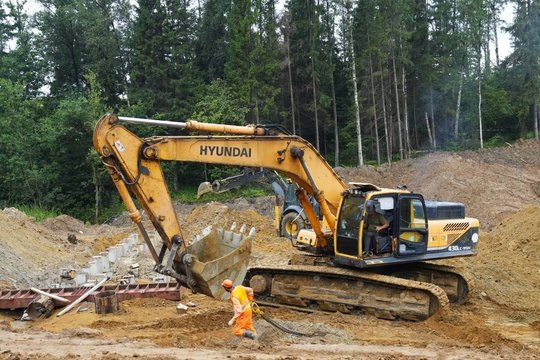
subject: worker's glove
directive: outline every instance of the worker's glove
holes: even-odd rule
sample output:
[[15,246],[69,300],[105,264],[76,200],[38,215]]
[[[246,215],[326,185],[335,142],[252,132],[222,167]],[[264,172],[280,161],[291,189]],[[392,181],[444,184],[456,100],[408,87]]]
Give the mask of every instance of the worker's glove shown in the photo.
[[234,325],[235,319],[231,319],[230,321],[229,319],[228,326],[230,326],[230,327]]

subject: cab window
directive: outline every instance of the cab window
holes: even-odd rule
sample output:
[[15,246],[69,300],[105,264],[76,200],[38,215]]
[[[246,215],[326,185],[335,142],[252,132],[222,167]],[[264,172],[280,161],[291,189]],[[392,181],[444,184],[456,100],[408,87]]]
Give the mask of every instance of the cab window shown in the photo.
[[364,206],[365,198],[357,196],[350,196],[345,198],[343,202],[340,210],[339,219],[337,226],[337,235],[342,236],[356,238],[358,237],[358,233],[361,216]]

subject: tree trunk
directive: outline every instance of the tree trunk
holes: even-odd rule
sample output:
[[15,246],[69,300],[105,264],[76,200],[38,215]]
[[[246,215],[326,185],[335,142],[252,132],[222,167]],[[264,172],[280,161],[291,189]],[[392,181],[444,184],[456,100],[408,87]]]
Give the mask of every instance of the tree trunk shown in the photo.
[[359,109],[358,90],[357,86],[356,65],[354,46],[353,39],[352,23],[351,14],[348,14],[349,20],[349,41],[351,53],[352,71],[353,84],[354,98],[354,105],[356,121],[357,138],[358,148],[358,161],[360,166],[364,166],[362,143],[362,138],[360,118]]
[[[302,136],[302,123],[300,113],[300,107],[299,105],[296,109],[296,133],[294,134],[299,134],[297,135]],[[295,93],[296,103],[300,103],[299,96],[298,92]]]
[[407,150],[407,158],[410,158],[411,154],[410,132],[409,130],[408,111],[407,98],[407,94],[405,82],[405,70],[403,67],[402,72],[402,84],[403,102],[404,110],[403,108],[403,113],[405,132],[405,146]]
[[[332,39],[331,43],[332,45],[329,56],[331,69],[332,69],[331,80],[332,105],[334,128],[334,165],[335,167],[339,166],[339,137],[338,126],[337,107],[335,89],[335,81],[334,77],[335,71],[333,64],[333,51],[334,45],[335,21],[332,21],[331,29],[332,33],[328,35]],[[326,2],[326,11],[330,13],[328,0]]]
[[119,306],[117,294],[112,290],[106,290],[98,293],[94,295],[95,310],[97,314],[104,314],[117,312],[119,310]]
[[436,135],[435,123],[434,114],[433,95],[433,88],[434,87],[430,86],[430,103],[431,119],[432,139],[432,144],[433,150],[436,150],[437,146]]
[[339,166],[339,140],[338,123],[337,110],[336,97],[335,90],[334,77],[332,73],[331,85],[332,99],[333,104],[332,109],[333,107],[334,129],[335,155],[334,166]]
[[314,61],[313,56],[311,56],[312,77],[313,95],[314,112],[315,122],[316,150],[320,151],[319,129],[318,112],[317,96],[316,89],[316,77]]
[[493,18],[492,16],[493,24],[493,28],[494,42],[495,50],[496,62],[496,66],[499,67],[500,63],[499,54],[498,33],[498,15],[496,12],[495,1],[493,1],[492,4],[492,8]]
[[454,125],[454,139],[456,140],[458,139],[459,129],[459,121],[460,111],[461,99],[463,84],[464,73],[462,72],[460,76],[460,80],[459,85],[458,94],[456,106],[456,113]]
[[539,123],[538,112],[538,108],[536,100],[535,100],[533,104],[534,114],[534,119],[533,117],[534,125],[533,123],[534,131],[534,136],[537,141],[539,138]]
[[392,53],[392,62],[394,82],[394,89],[396,100],[396,112],[398,128],[398,139],[400,159],[401,161],[403,158],[403,143],[402,139],[403,139],[402,133],[401,118],[400,110],[399,93],[397,79],[396,67],[395,60],[395,52],[393,48]]
[[259,102],[257,96],[255,99],[255,113],[256,121],[256,125],[258,125],[260,124],[259,109]]
[[425,118],[426,126],[428,134],[430,145],[432,148],[433,146],[433,140],[431,132],[429,119],[428,114],[429,113],[425,112]]
[[380,57],[379,59],[380,74],[381,82],[381,95],[383,115],[383,118],[385,134],[386,145],[387,159],[388,164],[390,164],[392,159],[390,147],[390,141],[388,127],[387,114],[386,109],[385,92],[384,81],[383,77],[382,64]]
[[[374,78],[373,73],[372,58],[370,53],[369,57],[370,75],[372,98],[373,113],[374,119],[374,124],[376,140],[377,165],[381,165],[380,147],[380,143],[378,131],[378,125],[376,101],[375,92]],[[369,34],[368,36],[368,43],[369,41]]]
[[287,61],[289,80],[289,84],[290,96],[291,106],[292,126],[293,134],[297,135],[296,134],[296,130],[295,111],[295,105],[293,88],[292,77],[291,63],[290,56],[290,49],[289,38],[287,41]]
[[495,15],[490,11],[488,9],[488,18],[485,25],[486,29],[482,40],[484,49],[484,61],[485,71],[490,71],[491,69],[491,52],[490,48],[491,38],[491,31],[492,19]]
[[479,126],[480,148],[483,148],[483,133],[482,114],[481,107],[482,103],[481,82],[482,77],[480,64],[479,66],[478,64],[478,108]]
[[26,310],[28,317],[32,320],[44,319],[50,316],[55,306],[53,301],[49,296],[41,295],[31,302]]

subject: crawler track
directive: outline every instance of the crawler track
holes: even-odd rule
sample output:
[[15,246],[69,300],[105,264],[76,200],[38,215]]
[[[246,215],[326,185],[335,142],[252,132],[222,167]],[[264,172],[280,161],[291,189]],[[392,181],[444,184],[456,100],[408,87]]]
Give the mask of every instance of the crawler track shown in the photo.
[[248,270],[244,283],[254,289],[257,302],[263,304],[292,307],[301,310],[312,310],[339,311],[345,313],[370,313],[380,318],[391,319],[404,319],[414,321],[423,321],[448,305],[449,301],[447,296],[443,289],[433,284],[369,272],[338,268],[307,265],[287,265],[272,267],[253,267]]
[[464,271],[451,266],[441,265],[429,263],[417,263],[415,264],[405,265],[388,268],[385,268],[383,274],[416,281],[434,284],[438,286],[444,290],[449,298],[450,302],[460,304],[464,303],[468,298],[469,293],[472,291],[473,282],[469,274]]

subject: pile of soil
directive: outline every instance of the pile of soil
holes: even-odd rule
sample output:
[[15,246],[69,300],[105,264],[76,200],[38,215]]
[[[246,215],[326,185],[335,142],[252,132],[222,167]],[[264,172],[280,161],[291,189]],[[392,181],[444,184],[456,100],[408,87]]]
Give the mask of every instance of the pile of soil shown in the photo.
[[52,274],[53,270],[58,273],[58,269],[62,266],[69,267],[74,265],[73,259],[75,254],[69,252],[69,243],[64,239],[55,235],[42,225],[38,223],[32,218],[14,208],[7,208],[0,212],[0,256],[2,260],[0,264],[0,283],[7,287],[26,288],[41,285],[60,274]]
[[119,228],[106,225],[97,225],[89,226],[78,220],[67,215],[63,215],[40,222],[20,211],[14,208],[5,208],[0,213],[0,256],[2,260],[0,264],[0,288],[13,288],[26,289],[30,287],[48,288],[59,282],[61,269],[80,268],[94,255],[117,243],[135,230],[133,226]]
[[540,302],[538,298],[540,294],[538,287],[540,280],[540,228],[540,205],[531,205],[524,208],[502,221],[493,231],[483,234],[479,247],[478,254],[475,258],[457,259],[453,261],[458,266],[466,266],[473,275],[477,290],[482,296],[499,305],[515,310],[529,311],[540,315]]
[[386,164],[376,168],[369,166],[358,168],[339,168],[335,170],[347,181],[370,182],[382,187],[394,188],[400,184],[406,184],[409,190],[423,195],[426,199],[459,202],[465,204],[467,216],[479,218],[482,230],[490,230],[502,220],[525,206],[540,203],[540,142],[536,140],[526,140],[503,148],[487,149],[454,153],[436,152],[419,158],[409,159],[388,165]]

